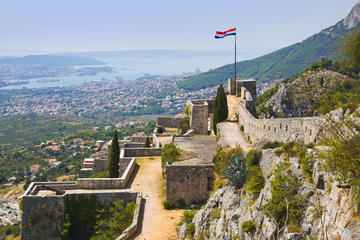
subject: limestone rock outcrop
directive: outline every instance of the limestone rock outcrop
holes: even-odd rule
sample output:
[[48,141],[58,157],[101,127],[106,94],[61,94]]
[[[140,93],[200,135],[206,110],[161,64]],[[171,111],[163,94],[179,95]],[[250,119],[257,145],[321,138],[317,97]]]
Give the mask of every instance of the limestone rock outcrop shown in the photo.
[[314,116],[313,107],[315,102],[320,96],[333,88],[337,85],[342,83],[346,80],[352,79],[350,77],[331,70],[321,70],[316,72],[312,71],[306,72],[302,74],[291,82],[285,84],[285,83],[279,84],[277,92],[261,107],[265,109],[272,108],[271,113],[266,113],[262,112],[259,117],[261,118],[280,117],[295,117]]
[[[260,167],[264,174],[266,181],[265,185],[259,196],[255,201],[242,190],[236,190],[232,187],[228,186],[223,187],[216,191],[204,206],[197,212],[192,221],[195,226],[195,233],[193,238],[186,235],[186,223],[179,227],[179,240],[190,239],[203,239],[207,240],[230,239],[240,239],[244,240],[257,239],[271,239],[276,229],[275,223],[264,214],[262,206],[271,198],[271,193],[270,188],[274,170],[277,165],[285,161],[282,157],[278,157],[274,154],[274,150],[263,150],[263,155],[260,163]],[[291,157],[288,161],[291,163],[290,168],[297,178],[301,181],[302,185],[299,190],[299,194],[307,197],[306,207],[301,220],[300,228],[295,231],[286,227],[279,239],[287,240],[308,239],[334,239],[351,240],[360,239],[360,220],[354,216],[356,209],[351,200],[351,189],[341,187],[332,175],[322,170],[320,159],[315,161],[312,181],[305,177],[301,169],[300,164],[297,157]],[[242,230],[242,222],[253,220],[257,230],[250,234],[246,233]],[[313,149],[307,149],[308,154],[312,154],[317,159],[318,151]]]

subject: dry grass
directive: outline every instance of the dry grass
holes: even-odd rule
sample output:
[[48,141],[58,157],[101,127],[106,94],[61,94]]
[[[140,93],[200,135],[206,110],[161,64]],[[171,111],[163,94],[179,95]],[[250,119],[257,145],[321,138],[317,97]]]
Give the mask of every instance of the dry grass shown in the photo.
[[13,185],[10,186],[0,190],[0,198],[8,198],[17,197],[21,195],[26,191],[23,190],[24,184],[24,182],[21,182],[21,183]]

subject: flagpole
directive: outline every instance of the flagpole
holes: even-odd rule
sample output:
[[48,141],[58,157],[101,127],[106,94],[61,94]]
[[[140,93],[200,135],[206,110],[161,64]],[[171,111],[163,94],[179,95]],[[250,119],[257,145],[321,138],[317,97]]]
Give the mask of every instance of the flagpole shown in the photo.
[[234,71],[234,75],[235,85],[236,83],[236,32],[235,35],[235,58]]

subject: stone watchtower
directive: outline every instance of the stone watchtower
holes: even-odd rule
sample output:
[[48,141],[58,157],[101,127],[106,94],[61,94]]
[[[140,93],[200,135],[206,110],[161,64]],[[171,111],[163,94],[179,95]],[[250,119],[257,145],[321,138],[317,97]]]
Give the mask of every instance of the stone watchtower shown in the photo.
[[230,95],[236,95],[236,96],[241,98],[241,101],[248,110],[252,112],[256,110],[257,100],[256,84],[256,80],[252,79],[236,79],[236,82],[235,79],[228,79],[228,90]]
[[190,123],[191,129],[193,129],[196,133],[206,135],[208,135],[208,121],[209,111],[208,102],[204,100],[191,100],[193,101],[188,101],[188,105],[190,106],[191,112]]

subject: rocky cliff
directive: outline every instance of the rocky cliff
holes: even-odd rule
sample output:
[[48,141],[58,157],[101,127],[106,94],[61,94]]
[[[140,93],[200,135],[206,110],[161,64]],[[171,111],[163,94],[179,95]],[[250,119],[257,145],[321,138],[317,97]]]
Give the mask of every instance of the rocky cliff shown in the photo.
[[281,83],[277,88],[277,92],[264,104],[259,106],[258,109],[260,109],[259,113],[259,118],[280,117],[290,117],[313,116],[316,109],[319,105],[318,101],[319,97],[327,93],[339,84],[343,84],[347,80],[353,81],[353,79],[341,73],[330,70],[321,70],[319,71],[311,71],[305,72],[293,80],[287,83]]
[[[308,148],[306,154],[314,157],[313,173],[311,178],[305,175],[297,157],[291,157],[285,160],[283,156],[276,156],[273,150],[262,150],[262,157],[260,162],[260,166],[266,180],[265,185],[256,201],[243,190],[236,191],[233,187],[227,186],[221,188],[214,193],[205,206],[200,209],[193,218],[192,223],[195,227],[195,232],[193,236],[189,236],[186,231],[187,227],[186,223],[182,225],[179,231],[179,240],[190,239],[265,239],[341,239],[345,240],[356,239],[360,239],[360,222],[358,218],[354,217],[356,209],[351,200],[351,190],[343,186],[340,186],[333,176],[321,169],[322,162],[318,157],[318,153],[320,149],[316,150]],[[295,228],[288,225],[276,238],[277,226],[272,218],[264,213],[264,205],[271,197],[271,182],[274,178],[274,172],[275,168],[285,162],[290,163],[290,170],[301,183],[297,193],[306,199],[299,227]],[[251,231],[244,229],[243,223],[247,221],[253,221],[255,228]]]

